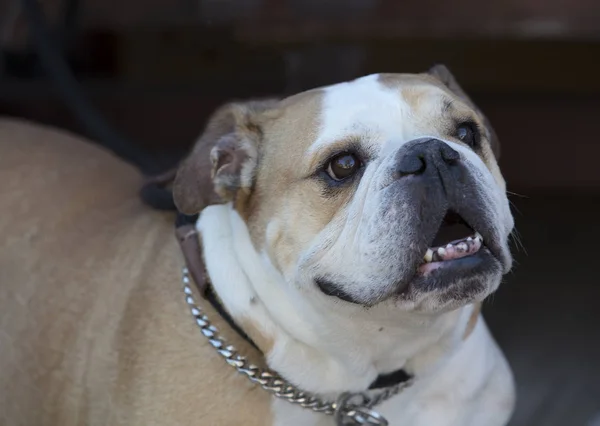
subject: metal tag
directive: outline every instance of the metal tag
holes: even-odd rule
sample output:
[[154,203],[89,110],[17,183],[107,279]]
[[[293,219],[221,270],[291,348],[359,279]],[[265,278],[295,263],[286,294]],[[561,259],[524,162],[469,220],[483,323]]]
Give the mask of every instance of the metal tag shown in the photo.
[[[344,393],[338,399],[336,403],[336,408],[334,416],[336,421],[336,426],[354,426],[358,425],[375,426],[388,426],[388,421],[381,415],[377,412],[369,408],[365,405],[367,398],[364,394],[360,393],[356,394]],[[354,403],[351,401],[356,399],[360,398],[361,400],[359,404]]]

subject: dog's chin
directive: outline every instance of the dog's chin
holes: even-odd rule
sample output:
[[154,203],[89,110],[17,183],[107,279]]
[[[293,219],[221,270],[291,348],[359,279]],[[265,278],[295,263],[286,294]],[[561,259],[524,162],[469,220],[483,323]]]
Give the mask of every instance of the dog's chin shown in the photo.
[[386,290],[379,292],[373,289],[365,294],[353,294],[347,291],[341,283],[320,279],[315,280],[320,291],[330,297],[367,308],[372,308],[378,305],[385,309],[396,309],[404,311],[412,311],[433,313],[450,311],[472,303],[481,301],[497,289],[501,280],[503,268],[502,262],[497,259],[488,248],[484,246],[475,253],[460,258],[438,262],[431,262],[416,268],[416,273],[408,280],[385,286]]
[[405,286],[393,297],[394,303],[401,307],[412,310],[426,312],[440,312],[453,310],[474,302],[480,302],[497,289],[501,280],[503,267],[501,262],[486,247],[482,247],[479,251],[469,256],[447,261],[429,263],[426,268],[419,268],[409,284]]

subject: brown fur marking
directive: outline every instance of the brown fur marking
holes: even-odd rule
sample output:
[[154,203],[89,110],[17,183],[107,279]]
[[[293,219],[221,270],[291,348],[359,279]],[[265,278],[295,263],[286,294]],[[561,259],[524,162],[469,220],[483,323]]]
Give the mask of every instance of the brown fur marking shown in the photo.
[[470,336],[474,329],[476,325],[479,318],[480,312],[481,314],[482,305],[481,303],[477,303],[473,306],[473,310],[469,319],[462,339],[465,340]]

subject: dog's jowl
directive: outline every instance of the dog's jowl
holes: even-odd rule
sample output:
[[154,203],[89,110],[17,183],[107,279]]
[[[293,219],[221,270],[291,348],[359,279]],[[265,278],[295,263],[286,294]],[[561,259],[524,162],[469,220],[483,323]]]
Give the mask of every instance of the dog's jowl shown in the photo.
[[[184,237],[199,242],[205,255],[186,261],[206,269],[207,298],[190,284],[183,296],[179,281],[185,261],[168,221],[154,212],[142,212],[111,201],[110,189],[125,200],[123,181],[136,183],[124,165],[106,166],[119,168],[101,201],[87,197],[88,186],[28,180],[28,199],[53,192],[83,199],[82,207],[63,212],[52,209],[49,195],[28,211],[28,223],[40,227],[39,242],[12,226],[5,229],[14,241],[33,250],[33,262],[11,262],[8,268],[11,281],[4,290],[0,340],[11,347],[0,355],[0,385],[14,382],[16,391],[0,399],[0,411],[10,425],[224,425],[313,426],[358,424],[358,414],[395,426],[506,426],[514,407],[515,393],[511,370],[480,315],[481,302],[497,289],[512,263],[507,240],[514,226],[498,164],[499,143],[490,123],[442,65],[422,74],[377,74],[284,98],[232,103],[217,110],[178,172],[172,189],[179,211],[199,218]],[[304,391],[306,398],[291,398],[248,380],[248,370],[232,360],[234,349],[257,367],[252,374],[275,374],[295,396]],[[60,161],[81,174],[80,182],[95,181],[94,169],[69,166],[73,148]],[[62,234],[78,252],[49,248]],[[60,229],[78,221],[84,211],[89,225]],[[91,220],[102,207],[111,213]],[[114,160],[97,153],[107,164]],[[321,403],[329,409],[314,410]]]

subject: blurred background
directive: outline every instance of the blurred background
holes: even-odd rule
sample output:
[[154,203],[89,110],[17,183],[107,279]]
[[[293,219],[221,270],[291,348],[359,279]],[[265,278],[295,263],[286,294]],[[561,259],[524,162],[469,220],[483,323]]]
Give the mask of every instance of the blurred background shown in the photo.
[[[279,96],[376,72],[423,72],[435,63],[445,63],[492,122],[502,143],[501,167],[508,184],[518,231],[514,245],[516,263],[514,271],[484,308],[486,318],[515,371],[520,399],[512,426],[600,426],[600,273],[594,259],[600,234],[600,8],[598,0],[507,0],[503,1],[375,0],[40,0],[54,42],[81,86],[81,92],[107,123],[133,144],[149,153],[160,169],[172,166],[188,150],[213,108],[229,100],[271,95]],[[64,93],[52,82],[40,62],[20,0],[0,0],[0,115],[24,118],[95,138],[64,101]]]

